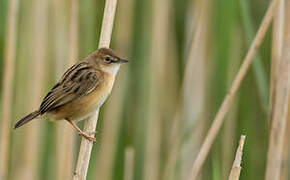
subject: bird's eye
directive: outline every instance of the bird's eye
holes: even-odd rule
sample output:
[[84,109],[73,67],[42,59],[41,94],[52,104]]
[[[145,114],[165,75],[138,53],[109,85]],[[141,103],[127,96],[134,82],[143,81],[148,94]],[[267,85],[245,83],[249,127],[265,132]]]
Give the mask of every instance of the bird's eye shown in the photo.
[[105,58],[105,62],[110,63],[111,62],[111,58],[108,56],[106,57]]

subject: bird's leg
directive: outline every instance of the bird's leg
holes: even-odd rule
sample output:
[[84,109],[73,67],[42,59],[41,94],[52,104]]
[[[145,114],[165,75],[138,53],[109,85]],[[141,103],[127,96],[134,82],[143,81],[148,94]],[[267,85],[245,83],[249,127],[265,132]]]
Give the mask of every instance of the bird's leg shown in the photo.
[[[90,136],[81,130],[75,123],[70,120],[66,119],[66,121],[70,123],[80,134],[81,135],[85,138],[89,140],[90,141],[96,142],[95,141],[97,140],[95,138]],[[92,133],[95,134],[95,133],[96,132]]]

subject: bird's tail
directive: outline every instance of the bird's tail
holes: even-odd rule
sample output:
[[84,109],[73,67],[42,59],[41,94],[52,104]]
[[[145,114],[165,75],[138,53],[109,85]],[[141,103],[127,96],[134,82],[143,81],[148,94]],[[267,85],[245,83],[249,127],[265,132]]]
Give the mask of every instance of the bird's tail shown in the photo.
[[40,111],[38,110],[36,111],[35,111],[29,114],[23,118],[18,121],[14,126],[14,129],[18,128],[22,126],[35,118],[40,115]]

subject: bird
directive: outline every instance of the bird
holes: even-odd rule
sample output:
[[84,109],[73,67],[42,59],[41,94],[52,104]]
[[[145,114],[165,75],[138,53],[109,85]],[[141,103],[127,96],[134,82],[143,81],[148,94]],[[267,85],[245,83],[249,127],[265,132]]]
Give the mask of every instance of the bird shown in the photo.
[[111,48],[100,48],[93,52],[83,59],[76,63],[65,72],[61,78],[49,91],[43,99],[38,109],[29,114],[21,119],[14,125],[14,129],[18,128],[38,117],[45,116],[54,121],[65,120],[82,135],[82,136],[90,141],[95,141],[96,139],[83,131],[74,123],[77,121],[83,120],[90,116],[103,105],[112,90],[116,76],[121,65],[128,62],[128,60],[120,58]]

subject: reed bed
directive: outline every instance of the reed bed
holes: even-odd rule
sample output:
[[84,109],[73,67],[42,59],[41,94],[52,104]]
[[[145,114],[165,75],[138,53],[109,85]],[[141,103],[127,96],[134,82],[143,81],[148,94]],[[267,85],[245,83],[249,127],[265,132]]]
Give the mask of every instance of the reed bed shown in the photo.
[[278,1],[273,1],[270,5],[255,38],[236,76],[230,89],[219,110],[207,135],[205,140],[204,141],[201,149],[193,166],[191,175],[188,179],[194,179],[196,178],[203,163],[214,140],[223,122],[224,117],[225,115],[228,111],[231,105],[232,100],[236,93],[241,83],[241,82],[245,76],[250,65],[257,50],[257,49],[261,43],[273,16]]
[[[29,0],[25,1],[9,0],[0,0],[0,71],[1,75],[0,164],[0,180],[37,179],[47,180],[54,179],[65,180],[69,179],[135,180],[180,180],[196,179],[200,180],[239,179],[278,179],[285,180],[289,178],[289,134],[290,130],[289,63],[289,0],[271,0],[267,1],[249,0],[232,1],[228,0],[170,0],[133,0],[121,1],[113,0],[87,1],[73,0]],[[86,121],[78,122],[79,127],[88,132],[96,130],[95,136],[98,141],[94,144],[81,137],[64,121],[55,123],[39,118],[14,131],[11,126],[23,116],[38,107],[45,94],[71,65],[99,47],[112,47],[122,57],[131,61],[127,64],[122,66],[116,80],[112,93],[102,108]],[[245,134],[247,138],[243,147],[244,140],[241,134]],[[241,140],[237,151],[237,143],[241,137]]]

